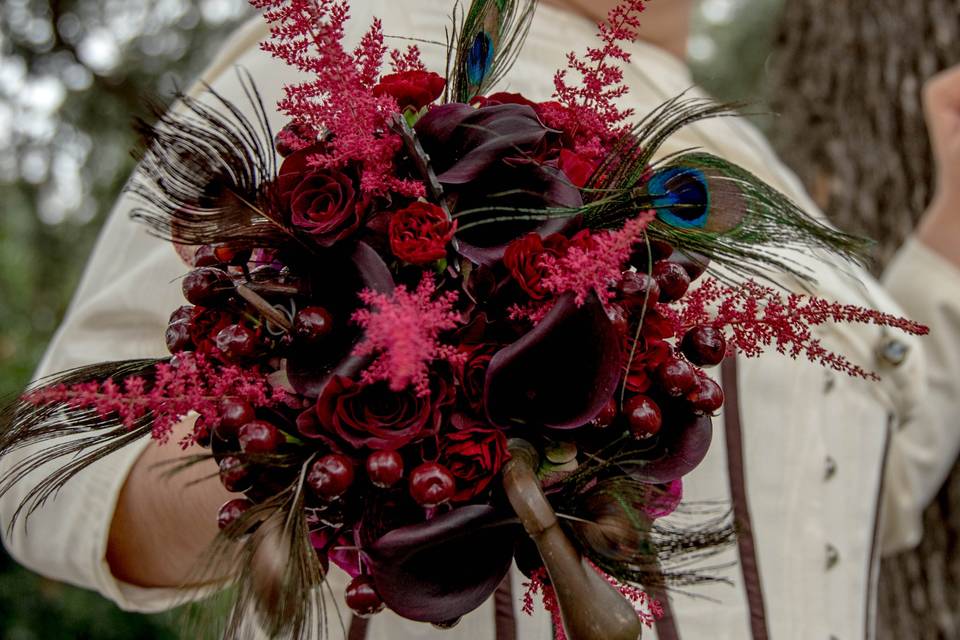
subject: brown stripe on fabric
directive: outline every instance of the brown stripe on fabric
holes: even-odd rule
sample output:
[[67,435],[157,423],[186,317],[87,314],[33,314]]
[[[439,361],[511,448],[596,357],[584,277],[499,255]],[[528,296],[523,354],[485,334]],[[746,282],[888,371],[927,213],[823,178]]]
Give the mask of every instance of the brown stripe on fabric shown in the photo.
[[724,360],[722,367],[722,384],[725,398],[723,411],[725,428],[729,482],[736,526],[740,562],[746,594],[753,640],[768,640],[768,633],[765,609],[747,494],[744,464],[744,455],[738,389],[736,358],[731,357]]
[[882,499],[885,483],[885,474],[882,470],[886,469],[890,451],[890,447],[896,418],[895,414],[891,413],[887,415],[887,422],[885,432],[885,441],[881,469],[876,498],[873,522],[873,533],[869,558],[869,564],[867,580],[868,597],[867,606],[865,610],[865,638],[868,640],[873,637],[877,621],[877,596],[876,583],[877,579],[876,572],[879,562],[877,555],[879,550]]
[[494,597],[495,627],[495,640],[516,640],[516,624],[514,608],[511,575],[508,573],[495,591]]
[[347,640],[366,640],[370,620],[368,618],[364,618],[354,615],[351,620],[348,631]]
[[663,616],[655,621],[655,627],[658,640],[679,640],[680,636],[670,601],[665,589],[659,588],[651,589],[651,596],[661,604],[663,612]]

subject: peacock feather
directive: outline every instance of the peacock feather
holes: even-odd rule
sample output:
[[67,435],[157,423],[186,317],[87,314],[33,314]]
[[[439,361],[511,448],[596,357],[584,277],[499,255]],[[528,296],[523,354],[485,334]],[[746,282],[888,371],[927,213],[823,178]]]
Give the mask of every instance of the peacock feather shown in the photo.
[[466,103],[476,96],[484,93],[507,72],[519,53],[520,46],[527,35],[537,0],[473,0],[457,33],[454,46],[456,54],[450,79],[452,88],[451,101]]

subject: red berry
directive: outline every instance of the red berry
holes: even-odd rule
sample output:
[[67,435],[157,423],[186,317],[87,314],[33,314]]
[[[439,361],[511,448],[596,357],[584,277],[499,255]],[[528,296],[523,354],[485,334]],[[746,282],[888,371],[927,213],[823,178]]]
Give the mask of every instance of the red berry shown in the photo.
[[353,462],[345,456],[337,454],[330,454],[314,462],[307,477],[307,483],[319,497],[327,499],[334,499],[343,495],[350,487],[354,480],[354,471]]
[[693,366],[684,360],[671,357],[662,363],[655,371],[655,376],[659,385],[665,393],[673,397],[681,397],[693,388],[697,378]]
[[206,448],[211,445],[211,438],[213,429],[202,416],[198,416],[195,422],[193,430],[195,443],[199,446]]
[[367,474],[373,484],[381,488],[388,488],[394,485],[402,479],[404,470],[404,464],[402,456],[395,451],[376,451],[367,458],[366,465]]
[[660,292],[659,287],[655,279],[646,273],[627,271],[622,276],[618,286],[618,291],[626,307],[639,311],[645,304],[648,308],[659,300]]
[[241,426],[238,431],[238,439],[241,450],[248,454],[266,454],[275,451],[285,439],[279,430],[273,424],[260,420],[254,420]]
[[329,312],[325,308],[317,306],[311,306],[300,310],[296,315],[294,321],[294,332],[296,336],[306,342],[316,342],[320,340],[330,333],[332,329],[332,318]]
[[203,267],[192,270],[183,280],[182,289],[185,298],[193,304],[200,305],[214,306],[218,303],[223,301],[233,293],[233,284],[228,274],[222,270],[212,267]]
[[594,420],[592,424],[598,428],[605,428],[611,425],[618,415],[618,404],[616,398],[611,398]]
[[632,396],[625,404],[624,410],[630,429],[634,436],[640,439],[654,435],[659,432],[662,425],[662,414],[658,405],[649,397],[642,395]]
[[218,245],[213,247],[213,252],[216,259],[221,263],[233,265],[241,265],[249,261],[251,253],[250,249],[239,249],[225,245]]
[[192,348],[193,344],[188,325],[186,321],[181,321],[168,325],[165,334],[165,339],[166,345],[171,354],[178,353]]
[[254,353],[257,345],[257,338],[254,331],[241,324],[233,324],[225,327],[219,331],[215,339],[216,347],[230,360],[237,360],[248,357]]
[[194,267],[205,267],[218,265],[220,261],[215,254],[213,247],[209,245],[201,245],[196,251],[194,255],[193,264]]
[[221,482],[226,489],[231,492],[237,492],[245,490],[249,485],[249,474],[246,466],[237,456],[226,456],[220,460],[219,467],[219,474]]
[[622,335],[626,335],[629,328],[629,320],[627,312],[621,304],[611,303],[607,305],[606,311],[607,315],[616,331]]
[[687,395],[687,399],[695,412],[706,415],[715,413],[723,405],[724,397],[723,391],[719,385],[711,379],[705,376],[698,376],[698,379],[693,388]]
[[182,305],[172,312],[167,323],[172,324],[182,323],[186,324],[192,319],[195,312],[195,307],[191,305]]
[[239,399],[231,398],[224,398],[220,403],[221,420],[216,430],[218,435],[225,439],[235,437],[240,427],[250,422],[254,421],[256,417],[254,409],[248,402]]
[[446,502],[452,498],[455,492],[455,480],[452,474],[445,466],[435,463],[424,463],[412,470],[409,480],[409,491],[414,500],[420,505],[428,508],[437,506]]
[[690,362],[699,366],[713,366],[719,364],[726,355],[726,341],[722,332],[718,329],[703,324],[690,329],[683,337],[680,349]]
[[226,528],[232,524],[255,503],[246,498],[237,498],[224,503],[219,509],[217,519],[218,525],[221,530]]
[[665,303],[676,301],[683,297],[690,285],[691,279],[687,272],[681,265],[666,261],[661,261],[654,265],[652,274],[659,288],[659,301]]
[[646,243],[638,243],[637,247],[630,259],[630,263],[638,269],[645,272],[647,271],[651,262],[655,264],[659,261],[669,258],[673,252],[673,247],[665,242],[657,240],[650,240],[649,245]]
[[359,617],[368,617],[382,611],[385,606],[383,601],[377,592],[370,577],[366,575],[360,575],[352,580],[345,589],[345,601],[348,607]]

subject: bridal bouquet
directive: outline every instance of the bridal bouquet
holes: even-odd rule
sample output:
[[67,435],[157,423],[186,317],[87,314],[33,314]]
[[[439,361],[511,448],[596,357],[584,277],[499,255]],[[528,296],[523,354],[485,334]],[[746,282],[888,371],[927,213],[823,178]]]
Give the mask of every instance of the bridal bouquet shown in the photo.
[[680,96],[637,122],[617,102],[626,92],[619,65],[630,57],[622,46],[636,37],[642,0],[624,1],[599,29],[599,43],[556,74],[553,100],[541,102],[491,89],[515,60],[535,9],[532,0],[477,0],[453,20],[444,75],[424,68],[416,47],[389,53],[378,21],[351,52],[343,43],[349,7],[344,0],[253,0],[273,29],[263,48],[306,74],[277,105],[289,122],[274,136],[252,78],[243,79],[249,103],[241,107],[214,93],[208,102],[183,96],[181,108],[140,126],[145,142],[134,189],[145,205],[134,216],[176,246],[192,268],[181,281],[186,304],[173,311],[165,335],[171,358],[99,364],[42,381],[6,411],[0,455],[43,442],[3,479],[2,491],[53,458],[65,464],[33,489],[21,510],[27,515],[86,465],[142,437],[167,441],[176,423],[195,420],[182,446],[200,445],[206,452],[184,458],[184,466],[215,459],[222,484],[237,495],[216,513],[222,532],[214,556],[229,548],[240,601],[229,629],[239,638],[241,617],[254,609],[269,632],[300,637],[325,624],[312,604],[331,562],[351,575],[345,601],[358,616],[388,608],[408,618],[447,626],[487,600],[515,560],[557,610],[553,568],[541,558],[508,472],[521,458],[537,479],[535,492],[560,516],[559,528],[591,570],[634,600],[639,618],[650,623],[659,607],[637,587],[689,580],[684,558],[730,541],[729,526],[681,528],[659,524],[682,500],[682,478],[704,458],[724,393],[705,370],[736,353],[751,357],[767,347],[859,376],[873,375],[820,345],[810,328],[828,322],[870,322],[922,333],[923,327],[876,312],[781,292],[762,283],[772,272],[809,277],[779,249],[816,249],[841,258],[854,257],[862,242],[815,221],[746,170],[696,149],[654,160],[663,142],[676,130],[699,119],[731,114],[724,106]]

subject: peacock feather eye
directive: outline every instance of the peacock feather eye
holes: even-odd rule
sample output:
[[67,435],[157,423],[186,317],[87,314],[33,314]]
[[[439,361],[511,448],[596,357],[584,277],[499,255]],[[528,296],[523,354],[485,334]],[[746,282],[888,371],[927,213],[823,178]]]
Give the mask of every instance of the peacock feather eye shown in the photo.
[[471,85],[480,85],[489,73],[493,65],[495,53],[493,40],[487,32],[479,32],[474,39],[468,54],[466,62],[466,68],[468,80]]
[[701,229],[706,227],[710,212],[710,194],[706,176],[701,170],[690,167],[669,167],[656,172],[649,181],[648,189],[652,199],[652,205],[661,221],[674,227],[692,229]]

